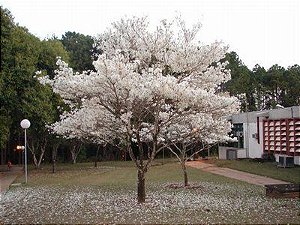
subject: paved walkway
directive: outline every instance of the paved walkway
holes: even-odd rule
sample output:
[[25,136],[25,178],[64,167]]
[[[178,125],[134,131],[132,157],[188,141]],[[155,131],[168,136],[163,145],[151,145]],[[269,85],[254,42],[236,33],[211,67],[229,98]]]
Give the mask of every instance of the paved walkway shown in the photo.
[[17,177],[18,175],[22,173],[22,167],[13,166],[10,171],[8,171],[0,170],[3,172],[0,172],[0,196],[1,194],[1,193],[5,192],[14,181]]
[[247,182],[253,184],[262,186],[266,185],[275,184],[288,184],[290,183],[284,181],[278,180],[272,178],[256,175],[250,173],[234,170],[229,168],[217,167],[216,165],[202,162],[200,161],[190,161],[185,164],[188,166],[203,170],[203,171],[212,173],[239,180]]

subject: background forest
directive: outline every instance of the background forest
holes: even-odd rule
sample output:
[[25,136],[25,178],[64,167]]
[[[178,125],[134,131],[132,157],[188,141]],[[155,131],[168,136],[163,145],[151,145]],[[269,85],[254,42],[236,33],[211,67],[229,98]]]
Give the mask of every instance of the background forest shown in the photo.
[[[41,85],[36,78],[36,71],[53,77],[56,66],[56,57],[59,56],[65,61],[76,71],[93,70],[92,63],[96,55],[100,53],[94,46],[94,37],[74,32],[68,31],[60,38],[54,36],[45,40],[41,40],[33,35],[25,28],[15,23],[13,17],[9,11],[1,6],[1,59],[0,82],[0,138],[1,164],[6,164],[9,159],[14,163],[20,163],[22,159],[21,153],[16,151],[16,146],[23,143],[23,131],[20,127],[20,121],[25,118],[29,119],[32,125],[29,130],[29,141],[30,159],[38,168],[45,158],[48,163],[57,158],[57,152],[62,160],[71,160],[75,163],[78,156],[84,159],[94,157],[100,148],[89,143],[79,144],[79,140],[65,140],[49,133],[45,126],[58,120],[60,114],[67,109],[60,97],[53,93],[50,87]],[[241,103],[241,112],[269,109],[275,108],[277,104],[287,107],[300,104],[300,65],[295,65],[285,68],[278,65],[274,65],[268,69],[258,65],[250,69],[243,63],[236,52],[229,52],[224,60],[229,62],[228,67],[231,71],[232,79],[222,85],[221,91],[226,91],[240,99]],[[102,157],[108,159],[120,158],[124,155],[110,146],[110,154],[107,154],[102,150]]]

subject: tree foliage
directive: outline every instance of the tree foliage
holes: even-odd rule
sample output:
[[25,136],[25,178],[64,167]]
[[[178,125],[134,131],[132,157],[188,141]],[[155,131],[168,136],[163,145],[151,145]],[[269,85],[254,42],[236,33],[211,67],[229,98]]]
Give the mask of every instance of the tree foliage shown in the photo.
[[[48,132],[45,128],[45,124],[53,123],[57,119],[58,115],[57,107],[59,102],[59,97],[53,93],[51,88],[40,84],[36,78],[36,71],[41,71],[41,73],[54,73],[56,57],[60,55],[64,60],[68,60],[68,54],[64,49],[61,43],[57,40],[46,40],[42,41],[33,35],[25,28],[15,24],[9,11],[1,7],[1,37],[1,66],[0,89],[0,100],[1,106],[0,111],[1,123],[0,130],[1,149],[6,148],[13,149],[17,143],[22,131],[20,127],[20,121],[26,117],[31,121],[32,125],[29,131],[29,147],[34,145],[41,146],[40,141],[46,138]],[[39,147],[34,149],[40,150]]]
[[54,71],[57,69],[56,60],[57,62],[57,57],[61,57],[63,59],[68,62],[70,57],[69,58],[69,53],[65,50],[63,45],[61,41],[55,38],[51,38],[53,39],[48,39],[41,41],[41,48],[38,60],[38,64],[37,65],[38,69],[42,70],[51,77],[55,76],[54,75]]
[[235,52],[231,52],[226,55],[225,59],[229,62],[227,68],[231,70],[232,79],[224,84],[223,88],[231,93],[231,95],[237,96],[241,102],[241,111],[251,111],[269,109],[275,108],[277,104],[287,107],[300,104],[300,90],[299,86],[300,82],[300,76],[299,65],[294,65],[286,69],[278,65],[274,65],[267,70],[259,65],[257,65],[251,70],[245,65],[243,63]]
[[81,72],[86,70],[90,70],[94,69],[93,64],[92,66],[93,58],[93,47],[94,41],[92,37],[88,35],[84,35],[79,33],[69,31],[65,33],[62,37],[61,41],[66,50],[69,52],[70,56],[70,66],[76,71]]

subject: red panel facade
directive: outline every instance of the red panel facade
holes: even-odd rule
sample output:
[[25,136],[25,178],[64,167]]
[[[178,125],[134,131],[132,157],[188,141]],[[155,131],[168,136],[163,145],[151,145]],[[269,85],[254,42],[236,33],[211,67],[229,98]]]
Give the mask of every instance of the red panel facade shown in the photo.
[[293,156],[300,156],[300,118],[294,118],[292,119],[281,119],[275,120],[269,119],[263,120],[263,151],[269,154],[281,154]]

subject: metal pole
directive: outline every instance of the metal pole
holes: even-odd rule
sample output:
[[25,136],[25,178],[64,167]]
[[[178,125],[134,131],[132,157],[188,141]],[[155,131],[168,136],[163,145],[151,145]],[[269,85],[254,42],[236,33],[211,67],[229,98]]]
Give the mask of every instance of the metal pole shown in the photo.
[[25,159],[25,182],[27,185],[27,142],[26,129],[25,130],[25,147],[24,145],[25,149],[25,153],[24,151],[25,157],[24,156]]

